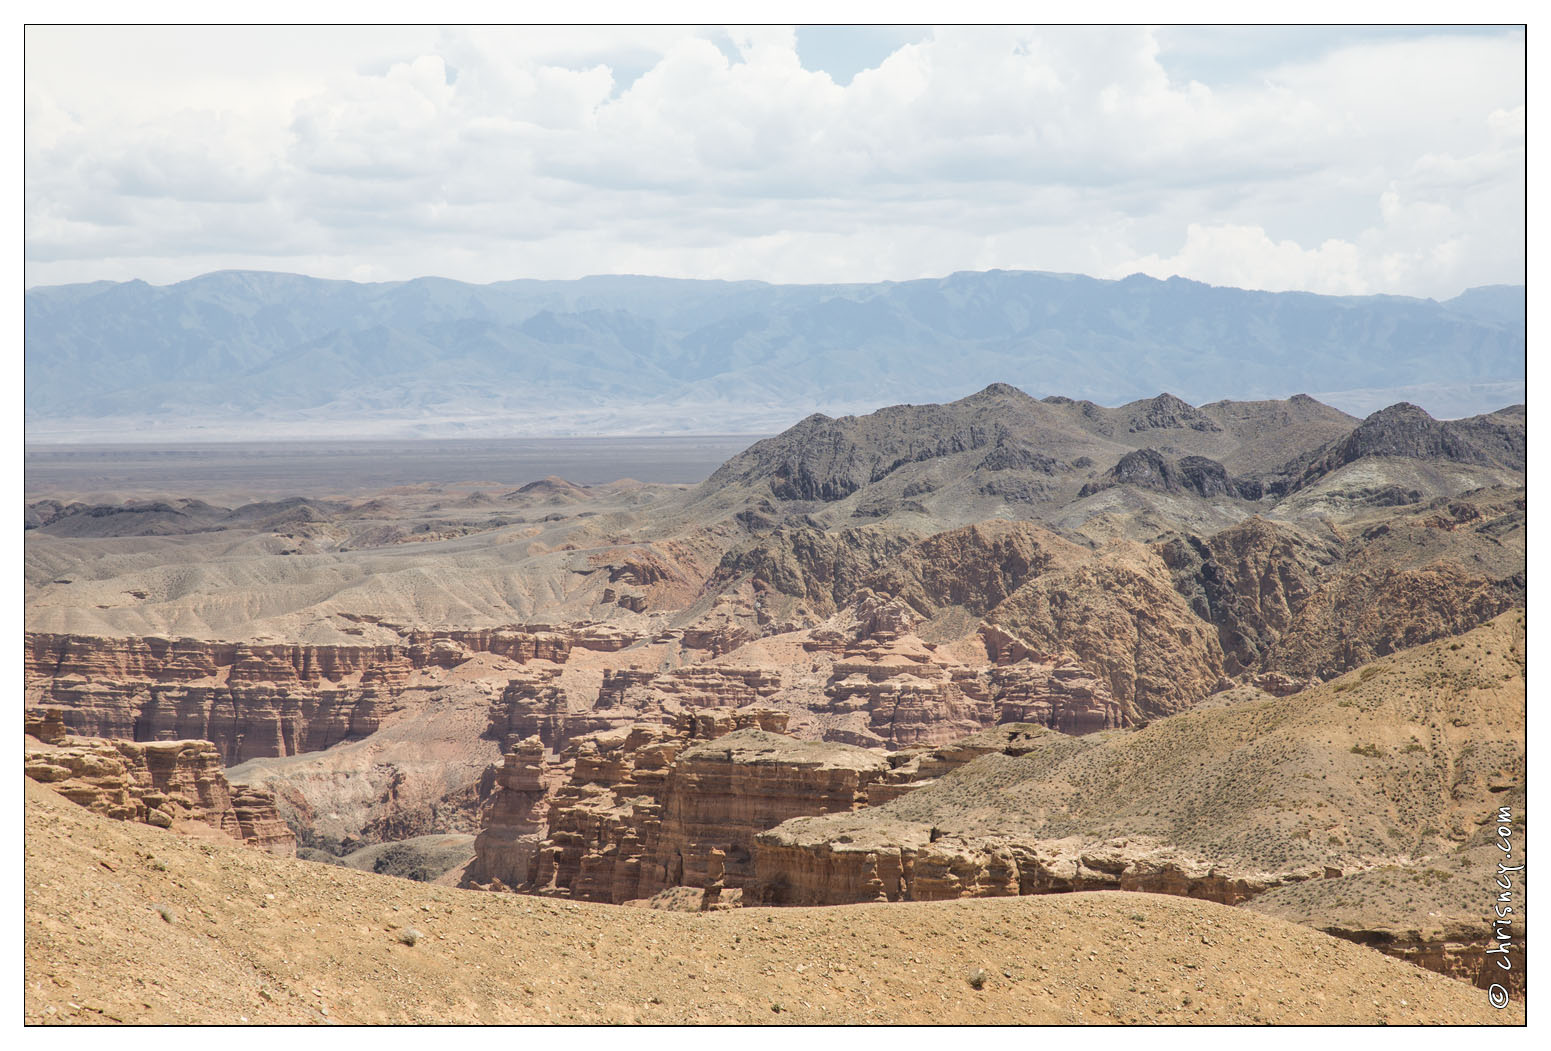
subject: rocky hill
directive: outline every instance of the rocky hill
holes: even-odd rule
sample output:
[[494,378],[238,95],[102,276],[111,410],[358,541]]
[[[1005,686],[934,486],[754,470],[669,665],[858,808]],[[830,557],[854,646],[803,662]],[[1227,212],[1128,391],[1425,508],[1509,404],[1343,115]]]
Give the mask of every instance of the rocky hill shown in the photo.
[[[1396,404],[1359,421],[1302,394],[1283,402],[1219,402],[1197,408],[1169,394],[1112,408],[1056,396],[1038,400],[1006,384],[994,384],[974,395],[945,405],[898,405],[861,417],[811,416],[776,437],[763,440],[724,464],[697,492],[690,505],[705,514],[722,507],[743,507],[750,522],[805,514],[833,529],[851,522],[896,518],[911,526],[964,524],[1017,509],[1015,513],[1084,531],[1085,522],[1106,512],[1147,510],[1147,518],[1178,526],[1261,514],[1307,515],[1307,501],[1287,503],[1284,497],[1328,480],[1321,490],[1333,489],[1343,469],[1358,463],[1397,475],[1390,487],[1352,496],[1373,507],[1409,503],[1523,476],[1525,445],[1522,405],[1463,420],[1439,422],[1414,405]],[[1406,460],[1439,466],[1420,489],[1403,487],[1417,469]]]
[[825,521],[876,518],[917,507],[942,519],[949,504],[963,507],[953,515],[959,522],[987,516],[998,504],[1060,506],[1116,485],[1131,485],[1166,493],[1258,500],[1289,463],[1350,435],[1357,420],[1302,394],[1284,402],[1219,402],[1198,409],[1169,393],[1111,408],[1055,395],[1039,400],[1001,382],[948,405],[897,405],[860,417],[812,416],[726,462],[699,490],[697,499],[716,507],[733,495],[762,510],[771,502],[784,509],[824,514]]

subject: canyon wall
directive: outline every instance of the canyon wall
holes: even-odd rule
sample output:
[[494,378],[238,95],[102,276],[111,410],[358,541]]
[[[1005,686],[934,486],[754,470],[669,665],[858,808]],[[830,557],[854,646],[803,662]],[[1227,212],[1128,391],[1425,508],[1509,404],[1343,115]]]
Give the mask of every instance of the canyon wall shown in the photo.
[[756,835],[794,816],[849,811],[868,804],[868,785],[884,777],[890,768],[885,755],[843,745],[799,740],[766,730],[748,729],[691,746],[680,753],[669,769],[655,842],[649,842],[637,896],[646,897],[672,886],[704,887],[710,879],[706,865],[713,850],[724,854],[720,876],[726,888],[740,888],[752,873],[752,852]]
[[924,901],[1080,891],[1119,890],[1178,895],[1234,906],[1272,887],[1313,876],[1314,872],[1277,876],[1253,873],[1223,873],[1214,866],[1165,850],[1125,841],[1098,846],[1074,836],[1070,841],[1023,842],[1001,838],[932,837],[937,830],[911,829],[893,842],[841,842],[807,837],[801,822],[794,821],[755,837],[754,876],[745,890],[744,904],[813,906],[882,901]]
[[68,729],[81,735],[138,741],[201,739],[213,742],[228,766],[252,759],[315,751],[372,734],[414,674],[432,667],[450,668],[481,652],[521,661],[565,662],[574,644],[598,643],[601,648],[613,648],[614,639],[589,635],[584,625],[575,637],[548,629],[508,628],[443,632],[404,632],[402,644],[373,646],[250,644],[146,637],[114,638],[28,633],[25,652],[25,687],[28,704],[57,706]]
[[211,742],[200,740],[162,741],[141,743],[70,735],[58,709],[27,711],[24,773],[47,785],[70,800],[104,816],[172,828],[183,822],[198,822],[272,853],[295,856],[295,837],[278,816],[272,794],[241,786],[233,788],[223,775],[221,755]]
[[892,607],[866,610],[855,633],[816,632],[802,642],[825,678],[799,682],[790,668],[706,663],[659,671],[604,667],[596,696],[568,696],[560,669],[577,647],[609,653],[638,640],[601,624],[401,633],[403,644],[367,646],[229,643],[148,637],[111,638],[33,633],[26,635],[27,702],[58,707],[73,733],[127,740],[205,739],[214,742],[227,764],[317,751],[372,735],[400,707],[404,691],[423,686],[426,669],[457,667],[478,653],[492,654],[516,663],[498,701],[491,705],[487,734],[507,748],[533,736],[552,754],[585,735],[641,724],[670,725],[681,711],[709,708],[736,709],[778,703],[821,716],[809,735],[860,747],[898,749],[941,745],[1000,722],[1038,722],[1071,734],[1120,726],[1124,714],[1105,681],[1066,653],[1045,653],[999,628],[983,629],[989,663],[963,665],[909,632]]
[[1515,968],[1505,972],[1495,963],[1501,956],[1488,954],[1488,948],[1497,949],[1497,943],[1489,940],[1489,928],[1484,922],[1480,927],[1453,930],[1436,937],[1425,937],[1416,932],[1401,934],[1386,930],[1373,931],[1353,929],[1335,925],[1322,925],[1318,928],[1330,935],[1360,944],[1413,964],[1486,989],[1495,984],[1501,984],[1514,999],[1523,1000],[1527,994],[1527,948],[1522,928],[1516,928],[1512,942]]
[[852,642],[821,634],[807,644],[809,650],[829,649],[837,655],[817,710],[838,717],[824,732],[825,739],[867,747],[905,748],[942,746],[991,726],[1018,723],[1037,723],[1068,734],[1084,734],[1122,726],[1123,710],[1105,681],[1064,652],[1044,652],[1004,630],[986,624],[979,634],[991,664],[970,666],[951,659],[916,635],[878,626]]
[[636,725],[587,735],[547,761],[541,740],[530,738],[508,751],[496,779],[498,789],[487,809],[467,883],[612,903],[648,898],[679,886],[740,889],[753,879],[760,834],[798,816],[846,813],[896,799],[987,753],[1021,754],[1032,734],[1047,732],[1042,726],[1000,725],[942,747],[886,752],[787,737],[785,712],[751,708],[690,710],[678,713],[668,723]]
[[525,880],[531,860],[546,830],[551,796],[564,782],[564,767],[546,764],[544,743],[537,737],[529,737],[503,756],[503,764],[495,772],[495,790],[482,816],[481,827],[475,841],[475,858],[465,870],[464,883],[507,885]]
[[560,668],[537,665],[512,678],[491,710],[489,736],[511,745],[535,736],[549,752],[559,752],[582,736],[644,724],[671,726],[682,712],[705,708],[737,708],[766,702],[782,690],[781,673],[765,669],[697,664],[660,673],[632,668],[604,669],[597,697],[578,708],[561,683]]
[[[546,765],[542,742],[536,736],[520,743],[505,756],[469,873],[469,882],[496,884],[529,892],[616,903],[648,897],[674,886],[705,886],[714,851],[724,856],[725,871],[714,875],[729,888],[739,887],[750,871],[754,835],[792,816],[848,810],[866,804],[866,786],[886,776],[891,764],[884,754],[828,743],[785,737],[787,714],[769,709],[718,709],[681,710],[666,722],[625,727],[587,734]],[[555,770],[565,771],[565,784],[551,788]]]

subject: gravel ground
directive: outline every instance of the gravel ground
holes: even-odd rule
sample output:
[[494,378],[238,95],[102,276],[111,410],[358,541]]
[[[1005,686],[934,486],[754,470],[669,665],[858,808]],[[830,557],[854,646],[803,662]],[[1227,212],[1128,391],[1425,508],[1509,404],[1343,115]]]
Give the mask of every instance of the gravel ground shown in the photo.
[[25,1021],[29,1023],[919,1023],[1519,1023],[1523,1006],[1493,1012],[1479,990],[1311,930],[1245,911],[1177,898],[1120,892],[820,909],[747,909],[701,914],[632,909],[451,889],[317,865],[97,817],[30,781],[26,786]]

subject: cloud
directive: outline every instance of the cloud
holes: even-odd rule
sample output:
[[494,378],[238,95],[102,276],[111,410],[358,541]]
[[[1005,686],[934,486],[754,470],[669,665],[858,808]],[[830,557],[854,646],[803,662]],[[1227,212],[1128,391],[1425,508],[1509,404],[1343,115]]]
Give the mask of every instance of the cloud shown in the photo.
[[1259,34],[1255,66],[1203,83],[1227,52],[1207,35],[1182,64],[1169,56],[1193,39],[1186,30],[958,28],[900,35],[901,45],[845,82],[803,65],[792,29],[267,30],[55,28],[27,32],[27,202],[29,283],[129,277],[174,281],[217,266],[258,266],[344,277],[406,278],[430,272],[476,281],[618,272],[796,281],[901,279],[990,266],[1121,275],[1138,271],[1265,288],[1451,295],[1472,284],[1523,280],[1523,33],[1291,34],[1284,64]]

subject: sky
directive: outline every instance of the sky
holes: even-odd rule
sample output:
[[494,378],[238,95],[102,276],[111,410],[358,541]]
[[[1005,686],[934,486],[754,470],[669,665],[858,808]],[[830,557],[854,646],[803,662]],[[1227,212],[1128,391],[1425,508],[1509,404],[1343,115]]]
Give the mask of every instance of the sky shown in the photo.
[[1521,28],[612,28],[32,27],[25,31],[25,279],[28,286],[107,279],[169,283],[221,268],[265,269],[372,282],[435,275],[476,282],[612,273],[793,282],[900,280],[995,268],[1073,272],[1117,279],[1136,272],[1258,289],[1449,297],[1476,285],[1525,281],[1525,39]]

